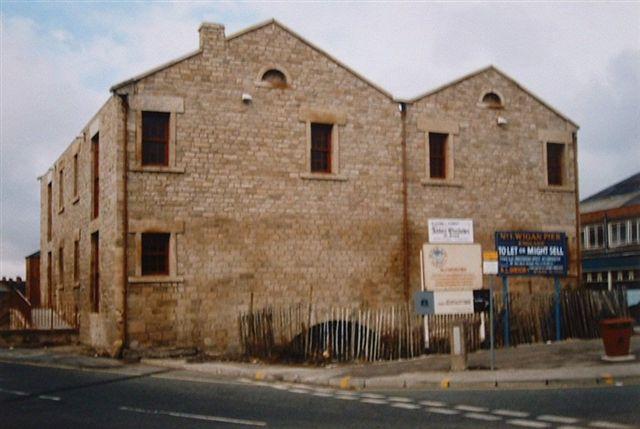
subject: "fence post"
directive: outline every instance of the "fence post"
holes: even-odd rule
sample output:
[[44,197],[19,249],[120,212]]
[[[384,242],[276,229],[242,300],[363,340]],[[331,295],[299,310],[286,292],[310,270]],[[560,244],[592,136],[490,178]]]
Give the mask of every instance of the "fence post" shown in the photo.
[[556,341],[560,341],[562,339],[561,332],[561,313],[560,294],[561,288],[560,281],[558,277],[554,277],[555,295],[555,314],[556,336]]

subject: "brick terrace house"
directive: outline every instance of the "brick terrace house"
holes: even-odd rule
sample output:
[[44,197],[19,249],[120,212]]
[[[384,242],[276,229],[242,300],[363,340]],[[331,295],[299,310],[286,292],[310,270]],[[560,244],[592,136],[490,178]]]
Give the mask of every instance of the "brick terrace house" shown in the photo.
[[603,190],[580,202],[580,215],[582,230],[582,260],[583,284],[595,289],[611,289],[621,287],[632,289],[640,289],[640,172]]
[[[202,24],[199,50],[112,87],[111,96],[41,180],[41,264],[43,300],[52,288],[52,301],[75,301],[80,309],[80,340],[116,356],[123,348],[142,349],[165,346],[193,346],[226,352],[238,348],[237,315],[250,307],[313,301],[319,304],[374,307],[405,302],[420,285],[419,249],[427,239],[427,220],[434,217],[473,218],[476,241],[493,250],[495,230],[516,229],[565,231],[569,237],[571,256],[569,285],[577,279],[577,126],[492,65],[411,100],[399,100],[276,21],[268,21],[227,37],[219,24]],[[540,278],[513,280],[512,287],[530,289],[548,284]]]

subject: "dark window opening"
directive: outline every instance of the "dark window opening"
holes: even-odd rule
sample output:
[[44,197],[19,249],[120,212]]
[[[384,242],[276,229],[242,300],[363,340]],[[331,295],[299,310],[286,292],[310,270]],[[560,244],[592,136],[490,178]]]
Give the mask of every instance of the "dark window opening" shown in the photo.
[[92,218],[97,218],[99,214],[99,154],[100,150],[99,146],[99,134],[97,134],[91,139],[92,145],[92,156],[93,154],[92,171],[93,180],[92,187]]
[[91,235],[91,280],[90,299],[92,312],[99,312],[100,306],[100,269],[99,246],[99,233],[96,232]]
[[429,169],[431,178],[440,178],[442,179],[446,178],[446,147],[448,136],[448,134],[438,133],[429,133]]
[[548,185],[563,185],[563,172],[564,144],[554,143],[547,143],[547,167]]
[[311,172],[331,173],[332,169],[332,161],[331,156],[332,146],[332,140],[331,138],[333,125],[329,124],[323,124],[311,123]]
[[142,112],[142,165],[155,165],[168,166],[169,130],[170,113],[162,112]]
[[78,281],[79,277],[79,241],[75,240],[77,241],[74,241],[74,260],[73,273],[73,277],[74,281]]
[[169,249],[170,233],[142,233],[142,262],[141,260],[142,275],[169,275]]
[[59,203],[58,205],[60,209],[64,207],[64,169],[61,168],[59,172]]
[[47,240],[51,242],[52,236],[52,183],[48,183],[47,188]]
[[59,273],[59,284],[60,288],[64,288],[64,256],[63,247],[60,247],[59,250],[59,260],[58,258],[59,265],[58,269]]
[[482,101],[482,102],[485,106],[493,108],[497,108],[502,107],[502,101],[501,99],[496,93],[492,92],[488,92],[483,96]]
[[48,251],[47,256],[47,274],[46,272],[47,278],[47,302],[49,306],[53,305],[53,295],[52,272],[52,253]]
[[73,195],[74,197],[78,195],[78,154],[74,154],[73,159]]
[[287,82],[286,77],[284,73],[276,69],[270,69],[263,74],[262,79],[263,82],[268,82],[273,86],[282,88],[287,86]]

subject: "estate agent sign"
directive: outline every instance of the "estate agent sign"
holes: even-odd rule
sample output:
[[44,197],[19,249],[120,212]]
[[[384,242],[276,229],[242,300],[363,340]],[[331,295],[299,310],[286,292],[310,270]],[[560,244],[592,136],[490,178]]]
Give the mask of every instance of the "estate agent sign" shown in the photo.
[[496,248],[498,252],[499,275],[528,275],[551,276],[566,276],[568,264],[567,239],[566,234],[562,232],[510,231],[498,231],[495,235]]

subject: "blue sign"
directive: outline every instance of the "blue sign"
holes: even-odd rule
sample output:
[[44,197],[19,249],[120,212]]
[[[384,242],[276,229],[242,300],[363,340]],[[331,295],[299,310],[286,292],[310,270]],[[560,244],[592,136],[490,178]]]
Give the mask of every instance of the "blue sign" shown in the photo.
[[498,272],[500,276],[519,275],[557,276],[566,276],[568,267],[568,250],[566,233],[560,232],[516,231],[497,231],[495,237],[496,249],[498,253]]
[[627,289],[627,303],[629,311],[631,317],[634,318],[636,323],[640,325],[640,289]]
[[415,309],[417,314],[422,315],[429,315],[434,314],[434,291],[419,291],[414,294]]

